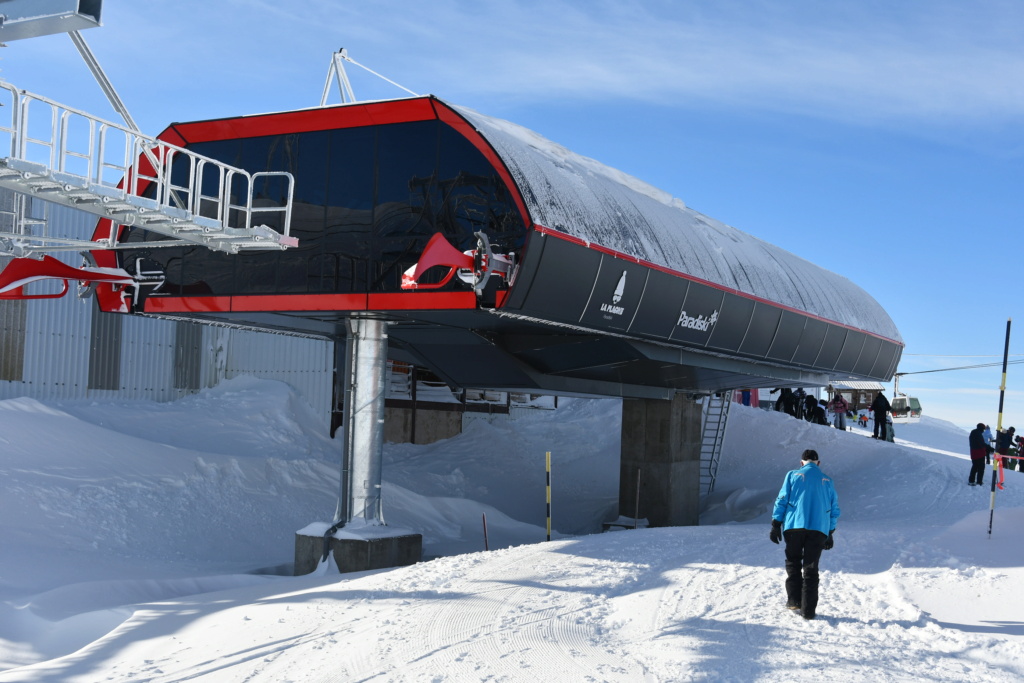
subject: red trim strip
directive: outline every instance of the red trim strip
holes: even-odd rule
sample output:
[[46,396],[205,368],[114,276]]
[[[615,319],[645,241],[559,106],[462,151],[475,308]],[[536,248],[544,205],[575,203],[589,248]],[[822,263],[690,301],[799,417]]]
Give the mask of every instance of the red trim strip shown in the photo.
[[404,293],[362,294],[316,294],[183,297],[148,297],[144,307],[147,313],[234,312],[347,311],[430,310],[476,309],[476,298],[474,292],[408,292]]
[[230,297],[218,296],[220,297],[212,296],[208,297],[151,297],[146,299],[144,308],[146,313],[177,313],[200,312],[227,312],[231,310]]
[[285,295],[275,294],[273,295],[244,295],[230,297],[232,311],[362,311],[367,310],[367,294],[319,294],[311,295],[303,294]]
[[[358,127],[382,124],[432,120],[437,118],[431,105],[431,97],[419,97],[410,99],[361,104],[352,104],[320,108],[174,124],[158,136],[180,146],[201,142]],[[183,142],[176,142],[169,136],[173,133]]]
[[410,292],[408,293],[386,293],[369,295],[369,310],[379,311],[394,310],[423,310],[476,309],[476,295],[472,292]]
[[857,328],[776,302],[678,271],[596,244],[584,240],[534,223],[534,229],[541,234],[550,236],[628,261],[630,261],[651,269],[694,282],[750,300],[762,303],[847,329],[863,333],[905,348],[904,343],[885,337],[879,334]]
[[175,123],[157,137],[186,148],[190,143],[367,126],[437,119],[450,126],[462,135],[481,152],[499,175],[511,194],[525,226],[530,227],[532,221],[521,193],[509,170],[490,143],[462,116],[445,104],[431,96],[364,104],[353,104],[286,112],[186,123]]

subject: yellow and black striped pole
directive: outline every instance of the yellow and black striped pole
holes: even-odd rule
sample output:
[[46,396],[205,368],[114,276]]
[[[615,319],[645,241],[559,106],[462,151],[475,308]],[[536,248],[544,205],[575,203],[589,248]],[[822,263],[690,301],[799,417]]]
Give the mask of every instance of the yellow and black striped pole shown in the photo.
[[[999,442],[999,435],[1002,431],[1002,423],[1008,359],[1008,353],[1012,318],[1007,320],[1006,330],[999,401],[999,410],[997,420],[997,447]],[[994,514],[998,472],[1002,464],[1002,460],[997,449],[992,458],[992,473],[990,507],[990,514],[988,534],[991,539]]]
[[546,452],[546,521],[547,541],[551,541],[551,451]]

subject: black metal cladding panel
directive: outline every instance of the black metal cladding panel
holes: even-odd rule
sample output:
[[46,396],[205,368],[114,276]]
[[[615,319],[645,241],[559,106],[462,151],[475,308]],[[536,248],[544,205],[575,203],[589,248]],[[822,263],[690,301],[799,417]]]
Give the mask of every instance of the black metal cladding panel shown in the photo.
[[852,372],[859,358],[864,347],[864,343],[867,336],[861,332],[850,330],[845,330],[834,325],[830,330],[830,337],[834,329],[837,334],[841,332],[846,332],[846,339],[842,350],[834,365],[835,370],[841,372]]
[[790,311],[783,310],[774,340],[768,353],[768,357],[788,363],[792,360],[797,350],[805,324],[806,317]]
[[637,310],[646,285],[648,269],[638,264],[615,258],[609,255],[602,255],[600,269],[590,297],[580,319],[581,324],[589,327],[626,330]]
[[536,231],[530,230],[527,234],[514,282],[510,288],[508,298],[504,306],[508,310],[520,310],[527,299],[534,279],[541,265],[543,253],[549,243],[559,241],[551,239]]
[[853,367],[853,372],[861,375],[870,374],[880,350],[882,346],[882,340],[876,337],[864,334],[864,342],[860,354]]
[[535,133],[463,108],[457,108],[492,144],[520,188],[532,220],[589,244],[595,244],[720,286],[727,291],[739,291],[777,303],[791,310],[805,311],[819,319],[834,320],[849,328],[866,330],[899,341],[899,331],[879,304],[852,282],[770,244],[696,212],[662,192],[620,172],[546,141]]
[[877,357],[871,369],[870,375],[874,377],[889,377],[894,370],[897,362],[897,358],[901,351],[901,347],[887,341],[883,340]]
[[725,292],[721,290],[696,282],[690,282],[682,307],[677,316],[677,321],[670,338],[674,341],[697,345],[702,347],[707,345],[713,330],[721,314]]
[[754,302],[749,329],[740,349],[740,353],[762,358],[767,356],[774,340],[783,311],[762,302]]
[[811,365],[817,368],[827,368],[831,370],[836,370],[844,347],[846,346],[848,329],[825,323],[825,335],[821,342],[820,348],[817,355]]
[[661,339],[668,339],[678,319],[681,304],[685,299],[689,284],[688,280],[656,270],[650,270],[643,295],[629,330],[633,334],[655,337]]
[[814,366],[816,362],[829,325],[826,322],[811,318],[806,318],[803,331],[795,354],[792,360],[796,364],[808,366]]
[[560,239],[546,238],[540,264],[520,312],[524,314],[555,321],[577,324],[594,287],[594,283],[599,271],[602,253],[578,246]]
[[713,328],[708,347],[722,350],[737,351],[743,342],[751,322],[755,301],[726,292],[719,317]]

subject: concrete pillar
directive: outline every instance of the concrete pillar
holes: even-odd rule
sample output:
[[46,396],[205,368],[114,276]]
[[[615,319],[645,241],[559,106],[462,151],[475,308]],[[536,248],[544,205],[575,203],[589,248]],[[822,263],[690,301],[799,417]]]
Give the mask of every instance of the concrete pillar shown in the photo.
[[[650,526],[682,526],[699,525],[700,482],[701,405],[681,394],[676,394],[672,400],[644,399],[623,399],[621,443],[619,513],[624,517],[647,519]],[[639,497],[637,484],[639,475]]]

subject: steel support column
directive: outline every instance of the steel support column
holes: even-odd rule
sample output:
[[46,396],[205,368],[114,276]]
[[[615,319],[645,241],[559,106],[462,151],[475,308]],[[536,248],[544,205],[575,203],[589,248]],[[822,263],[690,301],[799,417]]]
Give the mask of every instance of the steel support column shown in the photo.
[[383,525],[381,494],[387,354],[387,321],[367,318],[352,318],[347,323],[347,333],[344,378],[343,435],[343,449],[341,483],[337,519],[347,524],[355,520],[361,520],[370,525]]

